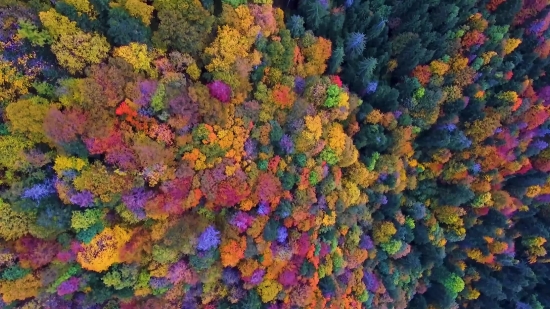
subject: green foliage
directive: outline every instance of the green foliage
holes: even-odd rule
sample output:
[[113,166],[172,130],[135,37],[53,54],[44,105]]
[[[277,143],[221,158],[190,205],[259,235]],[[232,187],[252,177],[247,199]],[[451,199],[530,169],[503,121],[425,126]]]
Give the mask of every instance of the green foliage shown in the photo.
[[321,152],[320,156],[321,160],[325,161],[330,165],[334,165],[338,163],[339,159],[335,151],[331,149],[328,147],[327,147]]
[[172,48],[182,53],[186,53],[196,57],[204,50],[210,38],[210,34],[215,20],[213,16],[201,6],[197,6],[191,1],[175,1],[166,7],[158,7],[158,16],[160,23],[157,30],[153,34],[152,41],[154,46],[165,49]]
[[389,241],[390,242],[380,244],[382,248],[387,254],[391,255],[396,254],[400,250],[402,246],[402,242],[398,240],[393,239]]
[[151,31],[149,27],[145,26],[141,20],[135,17],[132,17],[125,9],[118,7],[116,7],[109,10],[109,14],[107,36],[116,46],[127,45],[132,42],[142,43],[146,44],[150,42],[151,35]]
[[453,273],[450,274],[450,275],[444,278],[443,277],[442,283],[445,287],[452,295],[456,295],[464,289],[465,285],[465,284],[462,278],[461,278],[457,275]]
[[19,27],[17,34],[21,39],[28,39],[33,45],[42,46],[46,44],[51,44],[52,40],[51,36],[47,32],[38,30],[37,27],[30,22],[23,20],[19,20]]
[[365,59],[358,62],[357,73],[358,78],[365,84],[372,79],[373,74],[374,70],[378,64],[376,59],[375,59],[371,57],[366,59]]
[[304,23],[305,22],[302,16],[298,15],[292,15],[288,20],[286,26],[287,28],[290,32],[293,38],[297,38],[301,37],[304,33],[305,32]]
[[236,8],[237,7],[240,5],[245,4],[246,4],[246,1],[242,0],[222,0],[223,3],[226,3]]
[[127,288],[131,288],[135,285],[138,278],[138,268],[126,265],[121,266],[114,267],[102,277],[102,281],[106,286],[114,288],[116,290],[121,290]]
[[14,265],[14,266],[9,267],[2,271],[1,273],[1,277],[3,280],[14,281],[18,279],[22,278],[31,272],[31,270],[29,269],[22,268],[18,265]]
[[160,247],[162,246],[154,245],[153,248],[152,254],[153,260],[154,260],[162,264],[164,264],[173,263],[177,261],[179,254],[179,252],[174,248]]
[[73,264],[63,268],[63,269],[59,274],[57,278],[51,284],[48,290],[49,293],[55,292],[59,285],[73,276],[77,275],[83,269],[77,264]]
[[301,13],[301,15],[305,17],[306,24],[309,29],[318,30],[321,26],[324,19],[328,14],[328,10],[318,1],[312,0],[308,0],[306,1],[300,1],[298,8]]
[[165,84],[159,84],[151,100],[151,106],[155,112],[159,113],[161,111],[165,108],[165,104],[164,101],[166,93],[166,89],[164,85]]
[[324,106],[329,108],[333,108],[337,106],[338,106],[340,97],[340,89],[337,85],[331,84],[327,89],[327,98],[324,103]]
[[85,244],[89,244],[96,235],[103,231],[105,227],[103,223],[104,222],[97,222],[92,225],[86,228],[79,231],[76,235],[77,239]]
[[100,222],[103,218],[104,214],[103,210],[95,208],[97,209],[87,209],[83,211],[73,211],[71,221],[71,227],[77,231],[85,230],[91,227],[95,224]]
[[343,63],[345,54],[343,46],[340,46],[334,45],[330,60],[329,59],[328,72],[331,74],[335,74]]
[[267,223],[264,230],[263,235],[264,240],[269,242],[273,241],[278,238],[277,237],[277,230],[279,226],[279,224],[276,220],[270,219]]
[[6,240],[15,240],[19,238],[28,233],[31,226],[34,220],[35,216],[29,213],[20,212],[16,211],[8,204],[4,202],[0,198],[0,237]]

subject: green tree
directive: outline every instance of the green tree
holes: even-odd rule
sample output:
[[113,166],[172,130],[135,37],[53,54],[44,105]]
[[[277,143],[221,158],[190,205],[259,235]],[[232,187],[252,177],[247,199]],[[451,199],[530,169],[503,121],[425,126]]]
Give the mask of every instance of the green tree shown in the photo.
[[[152,41],[155,46],[165,49],[169,48],[173,48],[182,53],[187,53],[196,57],[203,51],[211,39],[212,28],[214,24],[215,19],[202,5],[199,1],[185,0],[179,0],[167,5],[159,5],[155,2],[158,11],[157,15],[160,22],[158,30],[154,32]],[[160,4],[165,2],[158,1]]]
[[145,26],[141,20],[132,16],[125,10],[119,7],[115,7],[109,11],[108,19],[107,23],[109,27],[107,31],[107,36],[116,46],[127,45],[131,42],[144,43],[146,44],[150,42],[151,35],[151,31],[149,27]]

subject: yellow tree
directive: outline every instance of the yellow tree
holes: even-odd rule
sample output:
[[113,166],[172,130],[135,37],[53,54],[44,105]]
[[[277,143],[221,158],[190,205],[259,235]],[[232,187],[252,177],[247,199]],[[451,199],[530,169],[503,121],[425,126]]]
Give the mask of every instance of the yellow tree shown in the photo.
[[153,69],[151,65],[152,58],[150,56],[146,45],[132,42],[127,46],[122,46],[114,49],[113,55],[119,57],[120,57],[130,64],[131,64],[135,71],[141,71],[146,72],[152,76],[156,75],[156,70]]
[[475,144],[479,144],[488,137],[491,136],[496,129],[501,126],[499,114],[493,114],[488,116],[482,120],[476,120],[472,123],[467,123],[465,132],[468,137],[470,137]]
[[87,65],[100,63],[107,57],[110,46],[107,41],[106,38],[96,33],[86,33],[77,27],[76,23],[70,20],[53,9],[39,13],[40,19],[46,29],[54,40],[51,48],[61,66],[65,68],[71,73],[81,72]]
[[509,54],[515,50],[521,43],[522,41],[519,39],[511,38],[503,41],[502,46],[503,57]]
[[28,298],[35,297],[37,296],[42,285],[40,278],[31,273],[23,277],[13,281],[6,281],[2,280],[0,284],[0,293],[4,302],[8,303],[12,302],[16,300],[24,300]]
[[345,148],[346,144],[346,139],[349,137],[345,133],[341,124],[337,123],[333,123],[331,127],[328,130],[327,145],[333,150],[334,150],[337,156],[341,156]]
[[261,298],[263,303],[267,303],[273,300],[274,300],[277,295],[282,289],[282,285],[278,282],[274,280],[265,279],[257,288],[258,294],[259,294]]
[[28,94],[28,88],[30,85],[30,80],[28,76],[19,73],[8,61],[4,61],[0,60],[0,101],[4,100],[8,101],[13,99],[20,95]]
[[229,26],[225,25],[218,28],[218,34],[214,42],[210,46],[205,49],[205,55],[211,59],[209,64],[206,65],[206,69],[211,72],[218,71],[222,72],[225,71],[229,71],[238,58],[244,58],[248,56],[248,51],[251,46],[250,40],[246,37],[240,34],[238,30]]
[[82,191],[87,190],[100,198],[104,202],[109,202],[112,198],[112,196],[123,191],[131,188],[130,180],[127,176],[109,172],[104,165],[97,163],[85,169],[80,175],[74,179],[73,183],[76,189]]
[[[7,168],[11,170],[18,170],[23,168],[29,164],[25,158],[24,151],[30,149],[33,144],[27,139],[20,135],[8,135],[6,136],[0,136],[0,168],[2,167]],[[3,183],[5,179],[0,179],[0,183]]]
[[314,116],[304,116],[305,124],[305,128],[300,134],[297,139],[296,144],[296,150],[299,152],[305,152],[315,145],[316,142],[321,138],[322,134],[322,121],[321,116],[318,115]]
[[21,213],[13,210],[10,205],[5,203],[0,199],[0,239],[9,240],[15,240],[23,236],[29,232],[30,225],[32,224],[34,218],[30,216],[26,213]]
[[392,222],[386,221],[382,221],[384,222],[377,223],[374,225],[373,234],[373,240],[377,243],[384,243],[389,241],[393,235],[397,233],[397,231],[395,227]]
[[69,4],[75,8],[78,12],[84,13],[92,17],[95,12],[94,12],[92,4],[87,0],[64,0],[65,3]]
[[10,127],[12,131],[24,134],[32,141],[36,143],[47,142],[48,140],[44,133],[43,124],[44,120],[49,109],[49,106],[45,104],[40,104],[35,101],[37,100],[29,99],[22,100],[9,104],[6,108],[6,115],[10,122]]
[[120,256],[119,251],[130,239],[130,233],[118,226],[113,227],[115,228],[106,228],[99,234],[95,236],[89,244],[83,246],[83,250],[78,253],[77,260],[81,266],[85,269],[97,272],[102,272],[108,269],[112,264],[120,262]]
[[124,7],[130,14],[130,15],[139,19],[147,26],[150,26],[150,21],[155,7],[149,5],[143,0],[118,0],[115,2],[110,4],[111,7]]

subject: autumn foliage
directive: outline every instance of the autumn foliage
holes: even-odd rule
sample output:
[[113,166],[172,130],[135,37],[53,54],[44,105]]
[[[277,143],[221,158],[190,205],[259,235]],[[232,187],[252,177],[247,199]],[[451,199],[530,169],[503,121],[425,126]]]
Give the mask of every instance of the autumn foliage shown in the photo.
[[246,308],[278,309],[357,308],[550,308],[545,284],[549,279],[550,165],[550,86],[546,71],[550,56],[548,3],[542,0],[438,1],[333,1],[301,0],[279,8],[270,0],[224,0],[218,2],[193,0],[104,0],[10,1],[0,5],[0,237],[0,308],[202,308],[207,309]]

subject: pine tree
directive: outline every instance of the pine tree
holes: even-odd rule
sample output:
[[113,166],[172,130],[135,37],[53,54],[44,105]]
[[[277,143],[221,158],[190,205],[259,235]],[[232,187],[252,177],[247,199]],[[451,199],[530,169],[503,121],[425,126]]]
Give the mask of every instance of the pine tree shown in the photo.
[[345,50],[348,61],[352,61],[361,56],[364,50],[366,41],[365,35],[362,33],[355,32],[350,34],[349,34],[346,40]]

